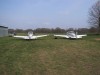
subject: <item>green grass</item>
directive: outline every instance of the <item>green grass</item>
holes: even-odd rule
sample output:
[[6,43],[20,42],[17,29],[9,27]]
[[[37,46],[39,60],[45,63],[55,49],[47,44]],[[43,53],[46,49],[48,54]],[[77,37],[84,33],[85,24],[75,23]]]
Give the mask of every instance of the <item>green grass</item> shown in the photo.
[[53,36],[49,36],[47,37],[40,38],[36,40],[30,40],[30,41],[18,39],[11,37],[4,37],[0,38],[0,75],[100,75],[100,41],[97,41],[93,39],[100,37],[100,36],[91,36],[85,37],[82,39],[76,40],[60,39],[62,38],[56,39],[55,40]]

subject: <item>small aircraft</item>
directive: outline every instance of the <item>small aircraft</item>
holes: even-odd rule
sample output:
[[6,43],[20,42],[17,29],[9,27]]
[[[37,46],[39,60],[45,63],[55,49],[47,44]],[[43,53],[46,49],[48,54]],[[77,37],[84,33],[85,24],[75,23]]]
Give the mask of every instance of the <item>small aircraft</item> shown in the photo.
[[14,37],[24,39],[28,40],[33,39],[37,39],[37,38],[46,36],[48,35],[35,35],[37,36],[33,35],[33,32],[31,30],[29,33],[28,31],[28,36],[12,36]]
[[78,39],[83,37],[84,36],[88,36],[86,34],[84,35],[77,35],[77,32],[72,31],[68,31],[66,35],[55,35],[54,34],[55,38],[60,37],[73,39]]

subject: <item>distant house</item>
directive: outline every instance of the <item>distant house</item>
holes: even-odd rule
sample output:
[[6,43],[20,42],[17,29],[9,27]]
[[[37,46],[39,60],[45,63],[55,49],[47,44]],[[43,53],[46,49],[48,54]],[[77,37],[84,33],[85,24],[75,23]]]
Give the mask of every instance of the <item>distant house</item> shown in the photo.
[[8,27],[0,26],[0,37],[7,36],[8,36]]

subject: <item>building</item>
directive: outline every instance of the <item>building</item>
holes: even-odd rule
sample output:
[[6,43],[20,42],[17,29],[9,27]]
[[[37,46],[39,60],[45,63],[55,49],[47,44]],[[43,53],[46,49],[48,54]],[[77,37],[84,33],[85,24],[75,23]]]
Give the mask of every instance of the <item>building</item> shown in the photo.
[[8,36],[8,27],[0,26],[0,37],[7,36]]

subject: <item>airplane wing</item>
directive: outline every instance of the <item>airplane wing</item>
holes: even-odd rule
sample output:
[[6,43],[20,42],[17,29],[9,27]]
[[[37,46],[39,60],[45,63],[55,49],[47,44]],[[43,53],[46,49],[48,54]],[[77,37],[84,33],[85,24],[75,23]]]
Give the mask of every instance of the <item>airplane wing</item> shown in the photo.
[[48,35],[39,35],[35,36],[30,37],[33,39],[37,39],[37,38],[46,36]]
[[68,38],[68,36],[66,35],[53,35],[56,37],[61,37]]
[[86,35],[76,35],[77,38],[82,38],[84,36],[88,36]]
[[74,38],[79,39],[83,37],[81,36],[76,35]]
[[13,37],[24,39],[29,39],[29,37],[27,36],[15,36]]
[[84,36],[88,36],[86,34],[84,35],[76,35],[81,37]]

